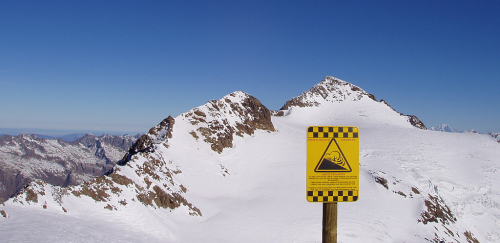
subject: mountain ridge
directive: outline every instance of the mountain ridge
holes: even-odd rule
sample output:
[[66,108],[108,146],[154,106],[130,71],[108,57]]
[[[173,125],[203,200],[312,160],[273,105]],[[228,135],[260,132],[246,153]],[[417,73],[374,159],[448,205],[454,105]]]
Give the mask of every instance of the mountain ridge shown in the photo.
[[[358,101],[364,98],[368,98],[376,102],[378,102],[374,95],[365,91],[359,87],[353,84],[331,76],[327,76],[319,83],[315,85],[309,90],[304,92],[298,96],[293,98],[285,103],[279,112],[275,112],[276,115],[282,115],[286,114],[286,111],[293,107],[314,107],[321,106],[326,103],[341,102],[348,100],[353,101]],[[423,122],[414,115],[405,115],[397,111],[390,106],[387,101],[382,99],[380,102],[386,105],[402,116],[406,117],[409,123],[418,128],[423,129],[427,129]]]
[[366,92],[357,86],[347,82],[331,76],[327,76],[319,83],[315,85],[309,90],[304,92],[298,96],[293,98],[285,103],[283,107],[279,110],[288,110],[291,106],[304,107],[319,106],[326,101],[327,102],[341,102],[349,99],[354,101],[362,99],[363,97],[367,97],[377,102],[374,95]]
[[[119,163],[119,165],[124,165],[130,160],[131,156],[140,152],[149,152],[154,151],[151,146],[159,141],[157,137],[161,139],[166,139],[171,138],[172,131],[175,124],[175,120],[180,118],[189,120],[192,125],[197,125],[202,122],[208,127],[200,127],[191,131],[190,134],[197,139],[203,137],[205,142],[210,143],[213,150],[221,153],[224,148],[230,148],[232,145],[232,140],[235,135],[242,137],[243,134],[252,135],[255,130],[260,129],[266,130],[271,132],[275,131],[274,127],[271,120],[271,116],[284,116],[286,111],[294,107],[306,107],[321,106],[322,103],[328,102],[341,102],[347,100],[357,101],[365,97],[377,102],[373,94],[368,93],[359,87],[347,82],[331,76],[327,76],[319,83],[315,85],[308,91],[304,92],[298,96],[291,99],[278,111],[272,111],[262,104],[257,98],[242,91],[236,91],[225,96],[218,100],[212,100],[198,107],[192,109],[182,114],[175,118],[169,116],[156,126],[152,128],[137,141]],[[408,122],[414,126],[421,129],[426,129],[425,125],[416,116],[410,115],[405,115],[394,110],[384,99],[380,101],[402,116],[407,117]],[[229,122],[227,119],[217,120],[215,116],[228,116],[232,112],[227,110],[228,106],[246,118],[242,120]],[[216,114],[221,111],[222,115]],[[207,118],[207,114],[212,117]]]
[[[494,202],[499,196],[491,187],[495,173],[500,169],[490,162],[499,155],[491,141],[478,134],[453,134],[435,133],[420,129],[384,102],[379,102],[357,89],[341,83],[342,95],[325,95],[325,88],[298,101],[312,106],[289,105],[286,110],[273,112],[243,92],[235,92],[175,117],[167,117],[136,142],[113,172],[80,185],[59,188],[37,180],[0,208],[4,222],[16,221],[22,214],[21,210],[39,210],[57,215],[62,219],[79,215],[92,215],[93,219],[114,222],[121,227],[109,233],[119,241],[122,233],[155,235],[157,243],[167,240],[174,242],[223,241],[234,242],[263,242],[318,241],[320,237],[321,205],[306,203],[303,181],[304,174],[305,128],[311,125],[351,125],[360,127],[360,170],[361,192],[359,202],[341,205],[350,214],[341,214],[340,218],[345,224],[339,228],[339,236],[343,241],[356,242],[451,241],[462,242],[500,239],[500,232],[493,227],[481,230],[474,226],[481,220],[492,226],[499,222],[493,217],[479,217],[500,208]],[[277,229],[287,229],[287,235],[275,233]],[[463,168],[467,168],[468,174],[462,175]],[[475,167],[469,168],[471,162]]]

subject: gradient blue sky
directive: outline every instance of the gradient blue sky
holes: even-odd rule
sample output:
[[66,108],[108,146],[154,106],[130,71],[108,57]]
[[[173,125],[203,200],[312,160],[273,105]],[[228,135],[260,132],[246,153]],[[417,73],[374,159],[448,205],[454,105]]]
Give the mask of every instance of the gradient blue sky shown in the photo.
[[446,123],[457,129],[475,129],[480,132],[500,132],[500,1],[199,1],[21,1],[0,1],[0,128],[13,128],[27,132],[37,129],[60,130],[67,132],[143,133],[169,115],[176,116],[210,100],[217,99],[236,90],[242,90],[261,100],[269,109],[277,110],[288,100],[311,88],[326,76],[333,76],[352,83],[386,101],[399,112],[416,115],[429,127]]

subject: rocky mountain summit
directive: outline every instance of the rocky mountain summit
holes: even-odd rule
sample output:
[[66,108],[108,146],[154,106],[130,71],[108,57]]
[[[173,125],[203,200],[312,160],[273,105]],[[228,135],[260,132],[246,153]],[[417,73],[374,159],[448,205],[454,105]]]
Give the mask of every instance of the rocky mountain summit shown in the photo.
[[0,139],[0,202],[4,201],[15,194],[32,180],[39,179],[51,184],[64,187],[70,185],[76,185],[111,171],[115,164],[122,158],[123,154],[137,139],[138,136],[128,136],[130,135],[119,136],[103,135],[98,137],[91,134],[87,134],[73,142],[67,142],[61,139],[52,139],[40,138],[34,135],[23,134],[16,136],[3,135]]
[[298,96],[293,98],[285,103],[285,105],[279,110],[288,110],[291,106],[304,107],[308,107],[319,106],[324,103],[341,102],[346,100],[357,101],[365,97],[377,101],[374,95],[366,92],[357,86],[342,80],[329,76],[327,76],[319,83],[313,86],[310,90],[305,92]]
[[[294,98],[286,102],[279,112],[274,113],[277,115],[285,115],[289,109],[293,107],[319,107],[324,105],[324,104],[339,103],[346,101],[358,101],[364,98],[367,98],[377,102],[377,100],[373,94],[368,93],[356,85],[350,83],[331,76],[327,76],[319,83],[315,85],[309,90]],[[418,128],[422,129],[426,129],[425,124],[413,115],[405,115],[399,112],[397,113],[406,118],[409,123]],[[390,107],[390,106],[383,98],[380,102]],[[391,107],[392,110],[396,111]]]
[[[188,133],[198,141],[199,139],[209,144],[214,151],[221,153],[224,148],[229,148],[233,146],[232,142],[235,136],[243,137],[244,134],[251,135],[258,129],[271,132],[275,131],[271,118],[272,114],[270,110],[263,105],[258,99],[242,91],[237,91],[225,96],[218,100],[212,100],[181,115],[175,119],[170,116],[165,119],[158,125],[150,129],[148,133],[141,137],[128,152],[120,163],[122,165],[129,161],[131,156],[139,152],[150,152],[154,151],[152,146],[156,143],[164,142],[171,138],[175,120],[180,119],[189,123],[193,127]],[[168,142],[163,144],[168,148]]]

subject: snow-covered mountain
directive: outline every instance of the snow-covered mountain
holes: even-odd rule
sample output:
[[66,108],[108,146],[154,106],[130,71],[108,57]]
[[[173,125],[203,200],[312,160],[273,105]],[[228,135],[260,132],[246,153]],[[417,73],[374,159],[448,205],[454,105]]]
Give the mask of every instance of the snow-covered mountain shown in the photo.
[[338,242],[498,242],[500,238],[500,199],[498,187],[500,164],[500,145],[485,135],[469,133],[439,133],[426,130],[424,125],[414,116],[405,116],[395,111],[384,101],[379,101],[358,87],[332,77],[328,77],[311,89],[287,102],[281,111],[270,111],[254,97],[243,92],[234,92],[218,100],[214,100],[180,115],[163,120],[135,143],[112,173],[77,186],[59,187],[37,180],[14,198],[0,206],[0,238],[7,241],[65,242],[70,241],[102,242],[321,242],[322,203],[309,203],[306,199],[306,131],[308,126],[358,126],[360,141],[360,188],[358,201],[339,203]]
[[449,125],[447,124],[442,124],[442,125],[435,127],[431,127],[429,130],[444,132],[459,133],[478,133],[474,130],[476,129],[466,130],[459,130],[455,129]]
[[443,124],[441,125],[436,127],[432,127],[428,129],[430,130],[443,132],[460,133],[465,132],[463,131],[454,129],[454,128],[447,124]]
[[[324,106],[324,104],[335,103],[346,101],[357,101],[368,98],[376,102],[377,101],[374,95],[366,92],[357,86],[342,80],[327,75],[327,77],[309,90],[296,97],[286,102],[284,106],[280,110],[279,115],[285,114],[292,107],[313,107]],[[381,100],[380,102],[386,105],[401,116],[405,117],[408,122],[417,128],[426,129],[425,125],[414,115],[404,115],[394,110],[385,100]]]
[[[444,132],[459,133],[478,133],[473,129],[464,131],[460,130],[453,129],[450,125],[444,124],[437,127],[432,127],[428,130]],[[488,132],[490,133],[486,134],[490,136],[498,142],[500,143],[500,133],[498,133]]]
[[5,135],[0,138],[0,203],[14,195],[31,181],[36,179],[40,179],[53,185],[63,186],[80,184],[97,176],[101,176],[112,169],[116,163],[120,160],[125,152],[138,139],[138,135],[133,137],[128,135],[118,136],[103,135],[98,137],[88,134],[71,143],[58,139],[52,139],[40,138],[35,135],[22,134],[17,136],[13,136]]

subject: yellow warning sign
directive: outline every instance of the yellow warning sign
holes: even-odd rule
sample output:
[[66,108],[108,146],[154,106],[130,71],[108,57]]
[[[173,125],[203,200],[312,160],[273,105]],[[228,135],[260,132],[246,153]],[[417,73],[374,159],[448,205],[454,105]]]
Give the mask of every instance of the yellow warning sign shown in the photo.
[[307,200],[311,202],[334,202],[357,201],[359,197],[359,128],[351,126],[340,127],[338,126],[310,126],[307,131]]

